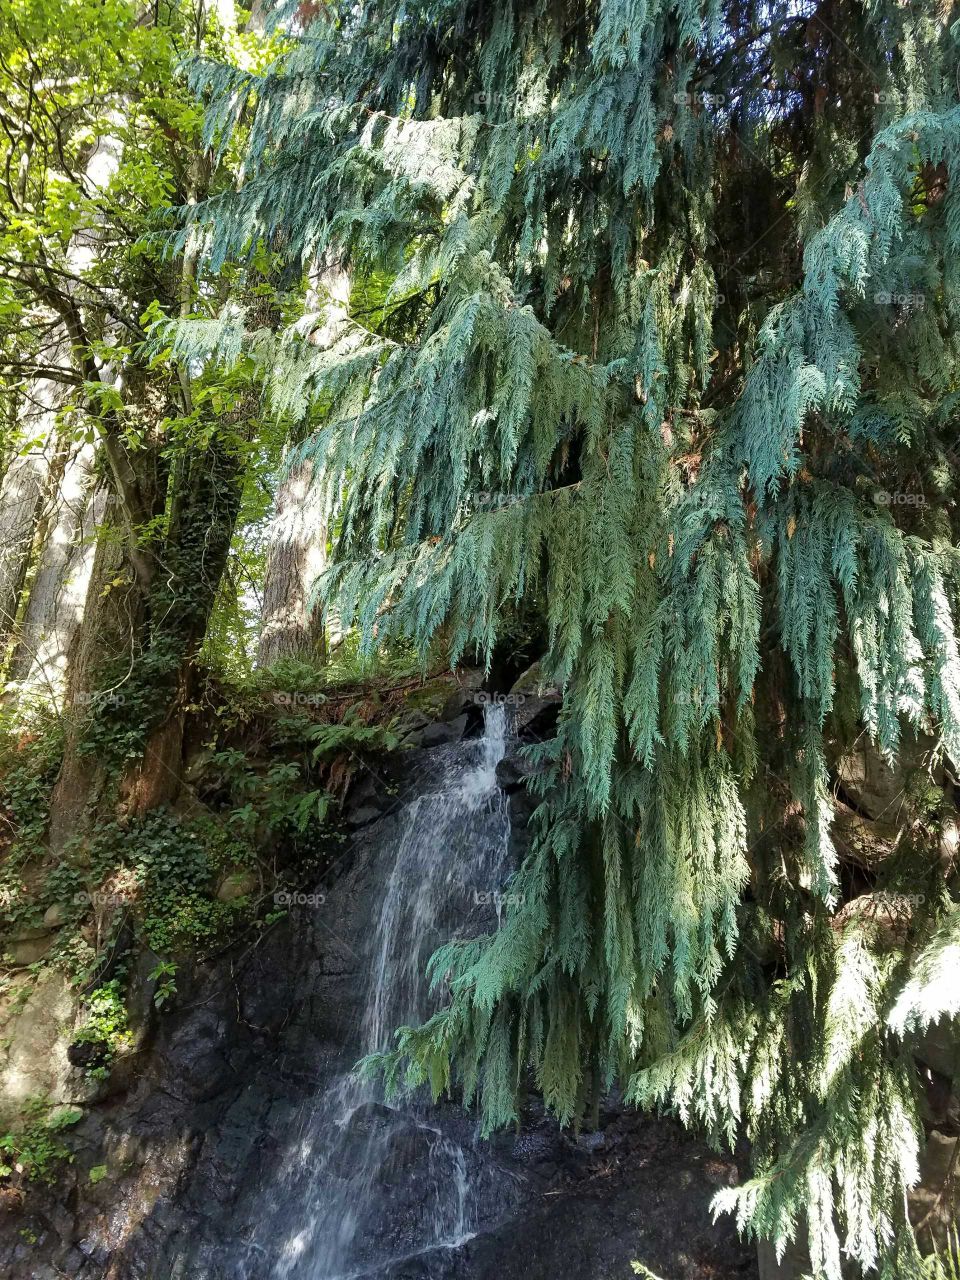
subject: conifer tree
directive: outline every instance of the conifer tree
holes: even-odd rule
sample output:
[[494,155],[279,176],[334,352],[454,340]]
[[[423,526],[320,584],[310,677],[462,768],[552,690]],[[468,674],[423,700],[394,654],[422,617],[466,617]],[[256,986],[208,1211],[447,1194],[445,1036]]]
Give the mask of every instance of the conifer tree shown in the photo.
[[339,535],[323,595],[373,643],[404,635],[426,648],[443,626],[455,658],[491,653],[517,609],[543,605],[549,638],[543,671],[564,690],[556,736],[534,748],[535,844],[512,884],[514,905],[497,934],[442,947],[431,968],[451,985],[446,1006],[374,1065],[479,1100],[488,1129],[513,1121],[526,1070],[563,1122],[577,1120],[591,1091],[616,1080],[639,1105],[668,1105],[719,1143],[749,1138],[754,1177],[717,1198],[745,1230],[778,1245],[805,1233],[814,1275],[840,1280],[842,1258],[887,1277],[911,1275],[918,1255],[904,1206],[923,1135],[912,1044],[927,1025],[957,1013],[958,877],[936,790],[888,857],[853,876],[834,840],[835,784],[843,755],[861,738],[891,761],[918,739],[929,777],[960,764],[956,522],[960,180],[957,31],[937,7],[882,0],[803,4],[730,0],[336,3],[281,12],[290,45],[264,76],[203,63],[192,74],[208,103],[208,139],[224,148],[242,120],[250,142],[239,186],[190,211],[186,234],[202,237],[210,268],[279,245],[292,277],[326,254],[390,284],[383,307],[353,319],[333,350],[312,344],[309,315],[275,338],[240,311],[178,329],[182,354],[249,352],[261,361],[276,412],[298,419],[323,402],[323,425],[302,447]]

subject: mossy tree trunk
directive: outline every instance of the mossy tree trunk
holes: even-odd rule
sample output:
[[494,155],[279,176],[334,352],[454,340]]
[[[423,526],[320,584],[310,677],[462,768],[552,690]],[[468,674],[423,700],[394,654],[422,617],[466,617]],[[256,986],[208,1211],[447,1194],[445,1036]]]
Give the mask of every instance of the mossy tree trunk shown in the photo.
[[[240,503],[242,461],[233,432],[234,421],[209,446],[181,459],[172,476],[164,476],[158,457],[145,452],[133,459],[144,483],[138,486],[140,497],[158,520],[167,517],[163,535],[138,547],[137,558],[131,557],[123,521],[102,525],[82,625],[71,654],[68,693],[71,714],[62,767],[52,802],[51,844],[56,850],[107,810],[133,816],[175,799],[181,784],[185,714],[194,691],[195,660],[204,636],[225,565]],[[158,474],[168,482],[156,486]]]

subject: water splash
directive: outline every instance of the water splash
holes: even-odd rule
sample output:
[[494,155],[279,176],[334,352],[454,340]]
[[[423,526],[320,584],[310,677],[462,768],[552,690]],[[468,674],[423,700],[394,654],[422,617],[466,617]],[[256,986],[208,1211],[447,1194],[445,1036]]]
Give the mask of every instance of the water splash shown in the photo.
[[[470,1238],[478,1226],[469,1149],[438,1129],[423,1097],[387,1106],[376,1083],[360,1081],[352,1071],[325,1086],[302,1118],[300,1135],[292,1145],[239,1274],[247,1280],[351,1280],[383,1274],[395,1265],[438,1249],[456,1248]],[[496,767],[506,751],[507,725],[503,706],[486,707],[484,736],[449,753],[436,789],[410,803],[403,812],[400,835],[375,916],[367,962],[366,993],[360,1044],[362,1055],[391,1047],[394,1028],[429,1018],[442,997],[429,991],[424,972],[430,955],[444,940],[491,926],[489,901],[507,874],[509,827],[506,799],[496,784]],[[382,1210],[391,1196],[400,1198],[400,1212]],[[409,1186],[412,1168],[417,1170],[416,1186]]]

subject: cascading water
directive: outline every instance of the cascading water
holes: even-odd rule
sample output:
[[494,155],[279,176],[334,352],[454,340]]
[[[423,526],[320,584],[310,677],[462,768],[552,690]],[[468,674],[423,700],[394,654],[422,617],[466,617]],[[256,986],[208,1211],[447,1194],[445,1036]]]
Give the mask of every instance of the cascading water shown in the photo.
[[[469,1135],[448,1136],[438,1127],[427,1099],[419,1098],[387,1106],[377,1085],[361,1081],[352,1070],[327,1084],[302,1114],[297,1139],[289,1148],[283,1169],[264,1199],[260,1219],[238,1275],[246,1280],[346,1280],[389,1276],[398,1263],[462,1245],[477,1227],[477,1206],[471,1170],[477,1163]],[[366,995],[359,1047],[362,1054],[389,1048],[396,1026],[421,1022],[437,1007],[424,975],[429,957],[442,941],[490,926],[493,907],[508,871],[509,819],[505,797],[496,784],[496,767],[506,749],[506,717],[502,706],[487,707],[483,738],[446,750],[437,786],[405,807],[390,873],[383,876],[366,961]],[[407,1188],[401,1230],[394,1215],[380,1212],[388,1185],[408,1181],[411,1167],[417,1170],[416,1186]]]

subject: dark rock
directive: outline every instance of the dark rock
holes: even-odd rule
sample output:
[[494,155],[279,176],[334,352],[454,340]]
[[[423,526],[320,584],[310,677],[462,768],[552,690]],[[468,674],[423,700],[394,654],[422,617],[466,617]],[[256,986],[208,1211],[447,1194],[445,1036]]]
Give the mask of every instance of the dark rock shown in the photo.
[[69,1249],[65,1256],[60,1260],[59,1265],[64,1275],[71,1276],[76,1276],[80,1274],[83,1267],[87,1264],[87,1260],[79,1249],[74,1247]]
[[410,746],[419,746],[419,734],[430,722],[430,717],[417,708],[409,708],[402,713],[394,726],[394,730],[403,745]]
[[434,722],[426,726],[420,733],[420,743],[424,748],[428,748],[455,743],[461,740],[467,727],[467,716],[464,714],[449,722]]
[[535,767],[523,759],[519,753],[511,753],[504,757],[498,764],[496,768],[496,774],[498,785],[509,794],[524,786],[528,778],[536,772]]
[[539,662],[535,663],[516,680],[506,697],[506,702],[512,709],[514,729],[521,741],[529,743],[543,740],[553,736],[562,701],[560,690],[544,681]]
[[933,1130],[928,1136],[920,1156],[920,1179],[911,1196],[910,1215],[915,1226],[921,1226],[920,1246],[928,1251],[933,1248],[947,1249],[949,1234],[956,1226],[955,1188],[951,1184],[958,1167],[958,1149],[960,1138]]
[[443,706],[440,718],[445,721],[455,719],[477,705],[476,700],[476,695],[474,691],[463,687],[458,687],[448,697]]
[[74,1067],[85,1070],[91,1070],[104,1064],[109,1056],[110,1049],[108,1043],[104,1040],[85,1040],[72,1042],[67,1049],[67,1058]]
[[347,824],[354,829],[367,825],[381,817],[383,810],[379,805],[369,804],[359,806],[350,810],[347,816]]
[[810,1260],[808,1250],[800,1243],[795,1242],[787,1246],[782,1259],[778,1261],[774,1245],[767,1241],[760,1241],[757,1248],[759,1280],[799,1280],[810,1272]]
[[913,1047],[914,1054],[918,1061],[949,1080],[960,1080],[960,1031],[950,1019],[944,1019],[925,1029],[923,1033],[916,1037]]

